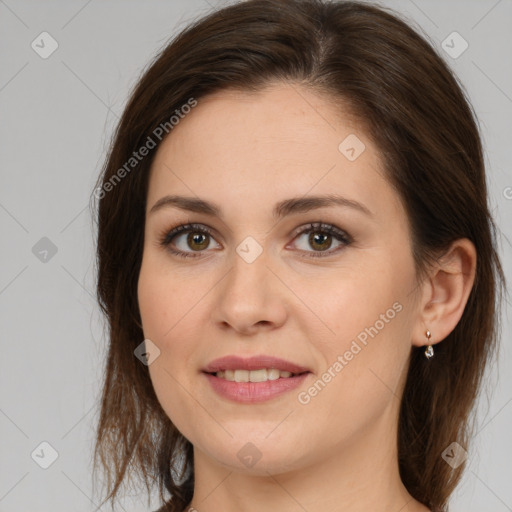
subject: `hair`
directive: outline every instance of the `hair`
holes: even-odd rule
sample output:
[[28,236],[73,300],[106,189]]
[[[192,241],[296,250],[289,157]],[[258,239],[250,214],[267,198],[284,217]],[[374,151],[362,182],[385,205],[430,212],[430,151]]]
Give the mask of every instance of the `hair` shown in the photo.
[[[94,472],[100,463],[107,477],[107,500],[115,501],[123,482],[136,473],[149,490],[156,480],[164,507],[160,510],[182,511],[192,499],[194,479],[192,444],[175,428],[157,400],[147,369],[133,354],[144,338],[137,298],[137,282],[142,261],[148,176],[156,150],[134,163],[129,159],[164,127],[170,135],[169,118],[193,98],[199,102],[208,94],[229,89],[255,93],[275,83],[293,83],[307,88],[330,100],[333,106],[348,105],[380,152],[386,177],[404,204],[410,226],[412,251],[419,279],[439,256],[457,239],[468,238],[477,249],[476,277],[460,321],[443,342],[437,344],[435,359],[426,364],[421,348],[413,347],[400,409],[397,444],[400,476],[410,495],[433,510],[445,510],[450,496],[462,475],[464,464],[454,469],[443,460],[442,453],[454,440],[467,449],[471,434],[471,414],[478,397],[486,365],[496,351],[500,331],[499,308],[505,279],[496,249],[496,228],[489,210],[483,153],[476,117],[460,82],[427,40],[391,9],[366,3],[311,0],[248,0],[216,10],[190,23],[158,53],[139,78],[118,125],[94,193],[97,205],[97,298],[108,323],[109,342],[94,456]],[[127,161],[135,170],[127,171]]]

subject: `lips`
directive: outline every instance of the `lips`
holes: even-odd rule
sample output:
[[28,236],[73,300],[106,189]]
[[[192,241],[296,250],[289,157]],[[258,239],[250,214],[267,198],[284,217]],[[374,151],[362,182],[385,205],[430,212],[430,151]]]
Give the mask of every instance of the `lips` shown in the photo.
[[251,404],[271,400],[287,393],[300,386],[311,373],[308,368],[286,360],[266,355],[259,355],[246,358],[238,356],[226,356],[212,361],[204,368],[202,372],[211,387],[219,396],[232,402]]
[[221,371],[232,370],[230,371],[241,370],[245,370],[250,371],[254,370],[269,369],[273,368],[285,372],[289,372],[293,374],[300,374],[311,371],[309,369],[289,361],[271,356],[267,355],[259,355],[246,358],[233,355],[217,358],[211,362],[202,370],[206,373],[214,374]]

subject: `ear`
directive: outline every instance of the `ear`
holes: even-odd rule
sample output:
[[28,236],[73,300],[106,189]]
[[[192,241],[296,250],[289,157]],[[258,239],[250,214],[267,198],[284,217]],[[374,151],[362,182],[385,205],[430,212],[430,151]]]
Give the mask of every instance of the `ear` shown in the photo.
[[[418,320],[415,326],[412,339],[413,345],[421,346],[438,343],[447,337],[454,329],[462,316],[469,296],[474,283],[476,268],[476,249],[471,241],[465,238],[454,241],[448,250],[432,267],[427,278],[423,282]],[[425,334],[428,329],[433,336],[428,342]]]

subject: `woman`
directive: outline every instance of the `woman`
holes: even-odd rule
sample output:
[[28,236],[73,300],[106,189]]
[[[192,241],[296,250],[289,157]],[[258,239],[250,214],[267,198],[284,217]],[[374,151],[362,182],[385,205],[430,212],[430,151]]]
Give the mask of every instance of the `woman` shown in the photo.
[[300,510],[445,511],[449,497],[461,477],[470,434],[468,418],[497,338],[496,300],[504,278],[497,254],[493,221],[489,213],[481,143],[472,110],[458,82],[429,44],[393,13],[369,4],[309,0],[249,0],[216,11],[186,28],[157,57],[139,81],[123,114],[98,186],[98,297],[110,326],[110,342],[95,455],[107,470],[107,499],[115,499],[126,476],[139,472],[149,491],[152,479],[158,480],[163,511]]

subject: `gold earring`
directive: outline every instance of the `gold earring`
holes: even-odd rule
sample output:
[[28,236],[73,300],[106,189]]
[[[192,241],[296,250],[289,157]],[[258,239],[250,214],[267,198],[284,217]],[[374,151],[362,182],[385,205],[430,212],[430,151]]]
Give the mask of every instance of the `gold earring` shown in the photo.
[[427,340],[429,343],[424,353],[426,358],[429,359],[433,357],[434,355],[434,351],[433,347],[430,343],[431,336],[432,336],[430,331],[428,329],[425,334],[426,334]]

